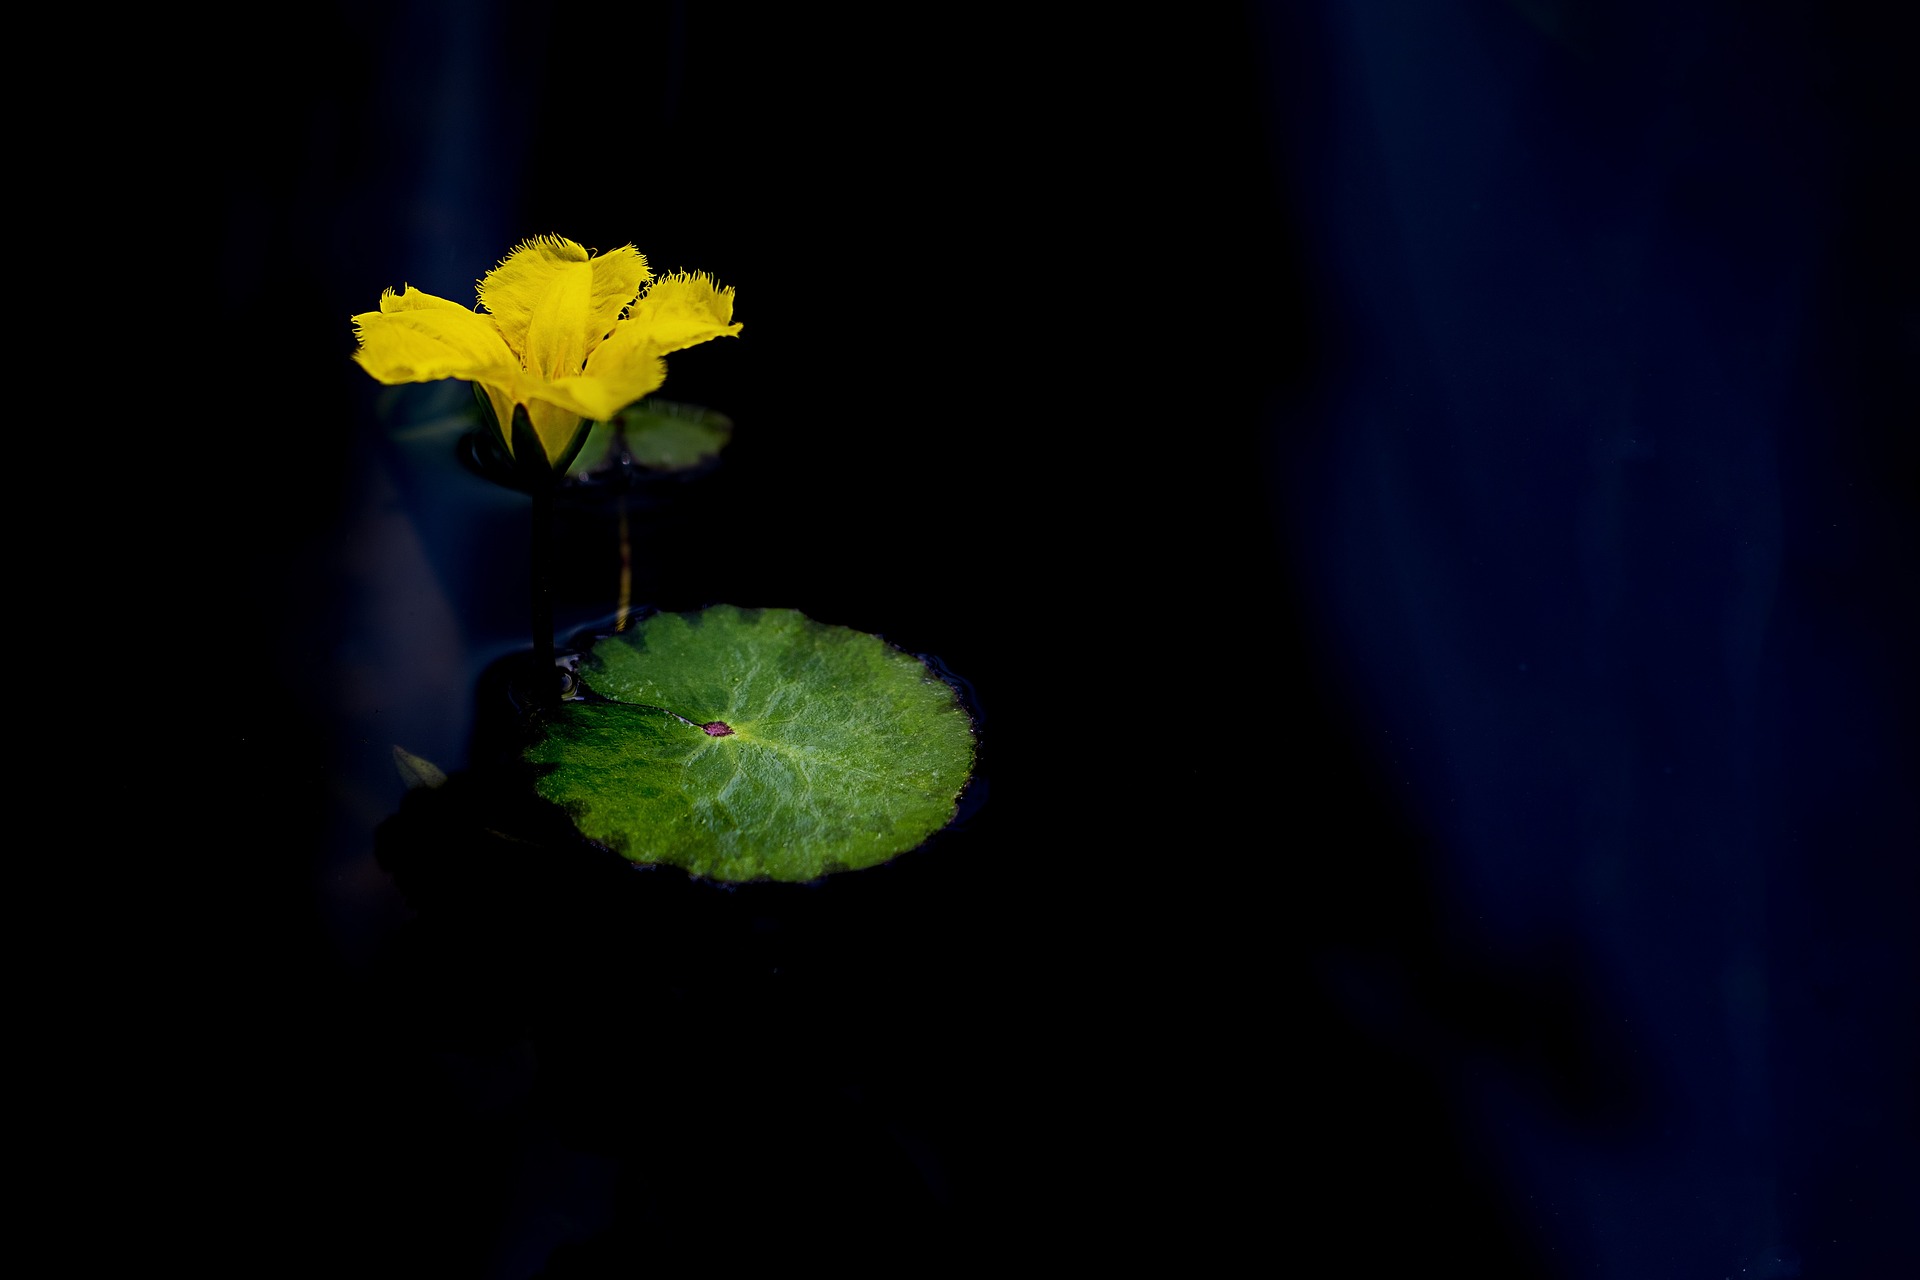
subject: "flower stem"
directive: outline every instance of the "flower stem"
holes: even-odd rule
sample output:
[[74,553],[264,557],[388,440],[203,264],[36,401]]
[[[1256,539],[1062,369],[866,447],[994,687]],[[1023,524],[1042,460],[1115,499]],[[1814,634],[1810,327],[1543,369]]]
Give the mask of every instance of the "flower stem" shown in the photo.
[[557,702],[559,691],[554,634],[553,583],[555,484],[539,484],[531,488],[530,587],[530,616],[535,661],[531,697],[538,705],[547,706]]

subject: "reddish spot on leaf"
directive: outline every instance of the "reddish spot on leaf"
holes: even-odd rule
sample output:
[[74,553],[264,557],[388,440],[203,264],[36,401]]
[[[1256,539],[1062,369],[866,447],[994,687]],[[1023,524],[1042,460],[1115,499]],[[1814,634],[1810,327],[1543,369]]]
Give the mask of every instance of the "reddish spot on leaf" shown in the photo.
[[735,731],[723,721],[713,721],[701,726],[707,735],[716,737],[732,735]]

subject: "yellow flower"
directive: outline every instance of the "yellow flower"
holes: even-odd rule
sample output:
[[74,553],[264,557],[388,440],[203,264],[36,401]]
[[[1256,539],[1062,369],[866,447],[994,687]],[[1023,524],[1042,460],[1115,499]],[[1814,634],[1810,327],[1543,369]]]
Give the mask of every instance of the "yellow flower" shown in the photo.
[[522,408],[552,467],[563,469],[585,424],[607,420],[661,386],[665,376],[664,355],[719,336],[738,335],[742,325],[731,322],[734,290],[720,287],[705,273],[674,273],[654,279],[643,256],[630,244],[596,257],[570,239],[539,237],[521,243],[478,283],[478,311],[410,288],[383,291],[379,310],[352,316],[359,344],[354,360],[384,384],[459,378],[482,388],[511,453],[515,409]]

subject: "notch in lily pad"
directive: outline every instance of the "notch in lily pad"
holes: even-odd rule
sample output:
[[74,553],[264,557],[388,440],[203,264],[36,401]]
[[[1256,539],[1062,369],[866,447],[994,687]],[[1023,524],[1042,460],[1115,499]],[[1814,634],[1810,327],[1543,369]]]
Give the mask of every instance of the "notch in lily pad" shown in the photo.
[[537,792],[566,811],[582,835],[639,864],[677,866],[698,877],[726,882],[813,880],[830,873],[876,866],[918,847],[952,821],[976,760],[976,728],[957,691],[922,660],[868,633],[814,621],[797,611],[717,605],[694,613],[654,613],[631,629],[597,640],[576,668],[582,695],[542,712],[525,758],[538,767]]

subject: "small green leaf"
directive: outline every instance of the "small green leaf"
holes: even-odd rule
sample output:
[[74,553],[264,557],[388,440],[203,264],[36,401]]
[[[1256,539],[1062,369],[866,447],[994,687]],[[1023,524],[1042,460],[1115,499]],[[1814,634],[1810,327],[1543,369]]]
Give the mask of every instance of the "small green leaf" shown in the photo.
[[402,780],[411,791],[422,787],[437,788],[447,782],[447,774],[436,765],[422,757],[413,754],[394,744],[392,751],[395,764]]
[[380,387],[374,403],[375,415],[396,441],[403,443],[425,442],[441,449],[478,425],[481,420],[468,384],[450,379],[441,382]]
[[582,833],[636,862],[674,865],[711,880],[809,881],[829,872],[873,866],[916,847],[950,821],[974,760],[974,728],[956,693],[920,660],[865,632],[818,623],[793,610],[749,610],[721,604],[697,613],[652,615],[634,629],[598,641],[577,669],[588,695],[549,712],[525,758],[542,768],[536,789],[568,812]]
[[702,407],[648,398],[624,410],[610,422],[594,424],[586,442],[572,466],[573,473],[584,475],[632,466],[660,472],[685,471],[714,460],[731,438],[732,422],[723,415]]

